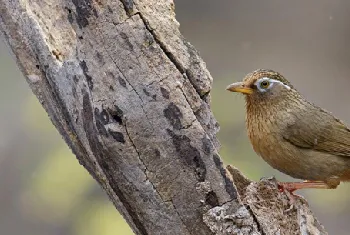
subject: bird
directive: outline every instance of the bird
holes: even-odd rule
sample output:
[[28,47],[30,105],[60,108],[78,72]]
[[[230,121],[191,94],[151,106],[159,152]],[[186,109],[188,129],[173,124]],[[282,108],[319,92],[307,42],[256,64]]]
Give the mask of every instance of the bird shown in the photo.
[[259,155],[271,166],[281,172],[302,181],[298,182],[278,182],[278,186],[281,191],[287,190],[292,194],[295,190],[308,188],[329,189],[335,189],[342,182],[350,181],[350,129],[339,119],[329,112],[308,101],[294,87],[282,74],[269,69],[258,69],[246,75],[242,81],[230,84],[226,89],[232,92],[238,92],[244,94],[246,106],[246,125],[247,133],[254,151]]

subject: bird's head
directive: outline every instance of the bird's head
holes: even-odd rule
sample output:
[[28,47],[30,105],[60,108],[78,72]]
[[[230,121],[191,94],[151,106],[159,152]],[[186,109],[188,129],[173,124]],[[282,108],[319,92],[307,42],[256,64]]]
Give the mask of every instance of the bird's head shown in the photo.
[[226,89],[232,92],[239,92],[245,95],[247,102],[272,102],[280,99],[285,97],[299,95],[294,89],[290,82],[277,72],[270,70],[260,69],[248,74],[241,82],[231,83]]

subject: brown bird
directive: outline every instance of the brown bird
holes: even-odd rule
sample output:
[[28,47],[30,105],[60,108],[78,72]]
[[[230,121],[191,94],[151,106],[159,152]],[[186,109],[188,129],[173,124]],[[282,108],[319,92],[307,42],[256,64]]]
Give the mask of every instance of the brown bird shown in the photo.
[[350,130],[338,119],[328,112],[307,101],[292,85],[289,81],[277,72],[271,70],[259,69],[247,75],[242,82],[237,82],[227,86],[228,91],[244,93],[246,102],[246,127],[253,149],[272,167],[292,177],[305,180],[304,182],[279,182],[279,188],[292,192],[297,189],[308,188],[336,188],[341,181],[350,181]]

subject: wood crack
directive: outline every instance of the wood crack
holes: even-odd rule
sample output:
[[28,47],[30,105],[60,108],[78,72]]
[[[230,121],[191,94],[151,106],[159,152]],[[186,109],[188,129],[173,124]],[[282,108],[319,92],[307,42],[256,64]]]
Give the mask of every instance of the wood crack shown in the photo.
[[154,32],[153,28],[152,30],[151,28],[143,16],[141,12],[138,12],[134,14],[139,16],[142,20],[146,28],[152,35],[154,39],[157,43],[164,53],[168,58],[174,65],[181,74],[184,74],[186,71],[184,67],[179,63],[174,55],[166,49],[166,47],[164,44],[157,36]]
[[262,235],[266,235],[262,226],[259,221],[257,217],[252,210],[249,205],[244,205],[247,210],[248,210],[257,226],[258,226],[258,230],[260,231]]

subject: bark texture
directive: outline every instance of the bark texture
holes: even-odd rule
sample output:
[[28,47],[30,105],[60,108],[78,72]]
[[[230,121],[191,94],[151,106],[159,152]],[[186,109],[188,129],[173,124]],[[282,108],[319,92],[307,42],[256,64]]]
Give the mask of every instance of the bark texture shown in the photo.
[[0,24],[1,30],[31,88],[46,110],[50,118],[80,162],[103,188],[136,234],[193,234],[326,234],[325,230],[315,218],[303,199],[297,199],[292,208],[287,196],[278,192],[274,179],[267,179],[257,183],[251,182],[231,166],[228,171],[224,169],[218,153],[219,146],[216,136],[218,125],[209,107],[209,95],[212,79],[203,62],[192,45],[185,41],[179,30],[179,25],[175,18],[174,3],[168,0],[0,0]]

